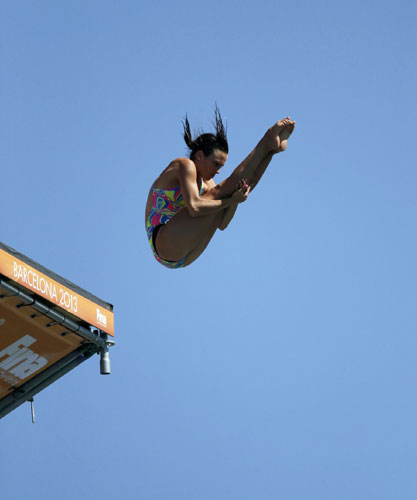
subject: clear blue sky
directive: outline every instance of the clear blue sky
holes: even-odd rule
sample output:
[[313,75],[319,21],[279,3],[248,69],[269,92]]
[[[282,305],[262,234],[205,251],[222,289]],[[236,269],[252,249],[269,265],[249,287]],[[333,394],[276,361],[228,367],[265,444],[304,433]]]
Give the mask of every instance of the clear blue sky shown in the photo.
[[[0,87],[1,240],[115,306],[116,346],[112,351],[112,376],[99,376],[96,356],[36,397],[37,425],[31,425],[29,405],[21,407],[0,421],[2,499],[200,500],[413,500],[417,499],[416,304],[417,295],[416,170],[417,7],[414,1],[264,1],[160,2],[93,0],[64,2],[19,0],[0,3]],[[152,257],[143,226],[144,203],[151,183],[171,159],[185,154],[180,121],[188,111],[192,127],[209,128],[216,100],[228,124],[230,153],[223,177],[247,154],[272,122],[289,114],[298,124],[286,153],[275,158],[263,180],[224,233],[218,233],[203,256],[187,269],[174,271],[163,268]]]

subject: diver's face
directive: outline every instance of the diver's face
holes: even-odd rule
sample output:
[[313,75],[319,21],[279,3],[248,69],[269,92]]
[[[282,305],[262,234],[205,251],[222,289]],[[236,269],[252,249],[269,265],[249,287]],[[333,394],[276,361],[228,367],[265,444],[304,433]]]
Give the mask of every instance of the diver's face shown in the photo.
[[204,154],[201,150],[197,151],[195,158],[195,162],[198,172],[204,180],[209,180],[219,173],[220,169],[224,166],[227,160],[228,154],[218,149],[215,149],[210,155],[206,156]]

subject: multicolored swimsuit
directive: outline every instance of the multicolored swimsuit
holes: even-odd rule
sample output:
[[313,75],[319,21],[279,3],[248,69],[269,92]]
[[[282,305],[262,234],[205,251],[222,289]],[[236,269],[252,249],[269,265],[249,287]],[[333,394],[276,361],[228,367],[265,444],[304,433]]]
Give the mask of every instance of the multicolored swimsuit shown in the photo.
[[[149,214],[146,220],[146,229],[149,242],[154,256],[156,260],[168,268],[174,269],[183,267],[185,262],[185,257],[180,260],[175,262],[162,259],[157,253],[154,243],[154,239],[155,229],[162,225],[167,223],[181,208],[185,207],[185,203],[179,187],[172,189],[163,189],[153,188],[151,189],[152,197],[152,206]],[[202,184],[200,190],[200,195],[204,193],[204,189]]]

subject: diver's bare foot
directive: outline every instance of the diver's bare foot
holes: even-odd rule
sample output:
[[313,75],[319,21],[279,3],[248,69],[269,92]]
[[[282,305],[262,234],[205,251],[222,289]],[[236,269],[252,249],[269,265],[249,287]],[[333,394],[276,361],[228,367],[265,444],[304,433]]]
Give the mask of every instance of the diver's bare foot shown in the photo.
[[279,135],[280,141],[280,143],[279,152],[287,150],[286,149],[288,140],[290,136],[294,130],[296,121],[289,121],[289,122],[281,131]]
[[281,135],[287,126],[288,127],[292,122],[289,117],[280,120],[268,130],[265,135],[266,142],[267,144],[268,152],[272,153],[276,153],[281,151]]

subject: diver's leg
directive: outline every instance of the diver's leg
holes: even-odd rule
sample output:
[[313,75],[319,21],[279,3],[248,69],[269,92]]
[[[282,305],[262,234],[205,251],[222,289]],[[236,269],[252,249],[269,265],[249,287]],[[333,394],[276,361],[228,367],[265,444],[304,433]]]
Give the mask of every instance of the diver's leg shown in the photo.
[[261,179],[273,157],[276,153],[269,153],[269,154],[265,156],[265,157],[259,165],[254,174],[252,177],[251,181],[249,184],[251,188],[251,192],[252,191],[258,183],[260,179]]
[[207,231],[204,238],[200,242],[186,257],[184,267],[188,266],[190,264],[196,260],[203,252],[208,245],[217,229],[219,224],[219,222],[216,223],[211,227],[211,231]]
[[[242,179],[246,179],[252,190],[260,180],[271,160],[273,155],[283,150],[281,144],[281,135],[287,127],[292,125],[292,130],[294,123],[288,118],[279,121],[269,129],[251,153],[235,169],[229,177],[217,185],[218,197],[223,198],[231,195],[234,191],[237,183]],[[286,134],[287,141],[290,134]]]
[[[253,190],[263,175],[271,160],[274,154],[273,153],[269,153],[260,164],[253,175],[252,180],[250,186],[251,191]],[[219,229],[223,231],[227,228],[234,216],[237,210],[238,204],[234,204],[226,208],[223,212],[223,216],[219,224]],[[222,195],[222,190],[217,188],[217,195]]]
[[236,212],[238,204],[235,204],[228,207],[223,211],[223,215],[218,227],[222,231],[226,229],[230,223],[234,216]]
[[[261,179],[273,157],[278,152],[269,152],[263,159],[257,167],[249,183],[251,190],[252,191]],[[283,128],[279,134],[280,143],[278,153],[286,150],[288,139],[295,127],[295,122],[291,122]],[[219,225],[219,229],[222,230],[226,229],[234,216],[237,209],[237,204],[225,208],[222,220]],[[224,196],[224,191],[222,188],[222,183],[220,183],[217,188],[217,196],[221,197]]]
[[204,244],[199,253],[200,254],[207,245],[217,229],[222,218],[224,210],[203,216],[193,218],[185,207],[176,213],[168,223],[159,228],[154,244],[159,256],[165,260],[174,261],[178,261],[187,256],[199,248]]
[[259,165],[253,175],[250,184],[249,182],[252,192],[259,181],[262,177],[272,158],[276,153],[282,152],[286,150],[288,140],[294,129],[295,125],[295,121],[291,121],[280,131],[279,135],[280,143],[279,148],[277,152],[272,152],[268,153]]

